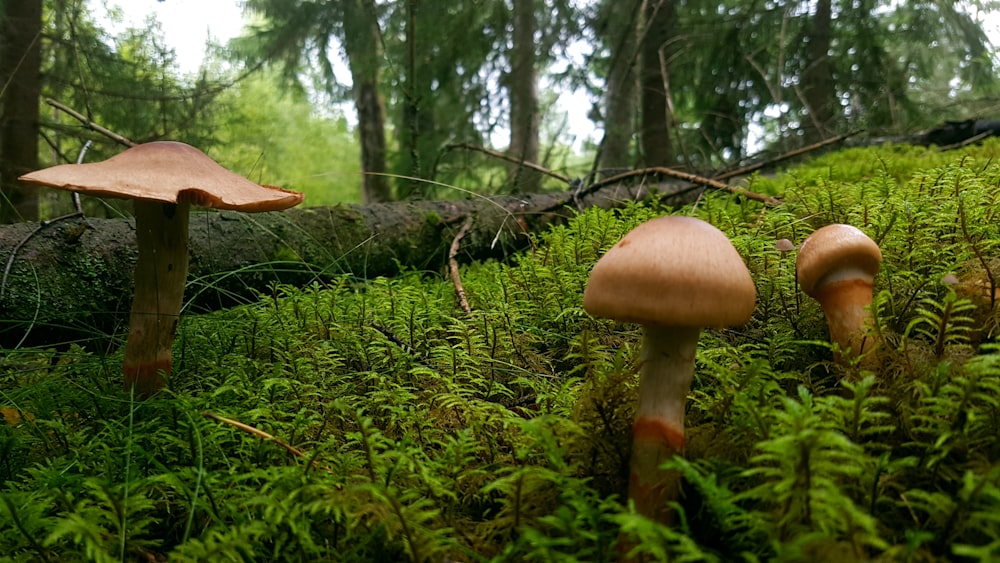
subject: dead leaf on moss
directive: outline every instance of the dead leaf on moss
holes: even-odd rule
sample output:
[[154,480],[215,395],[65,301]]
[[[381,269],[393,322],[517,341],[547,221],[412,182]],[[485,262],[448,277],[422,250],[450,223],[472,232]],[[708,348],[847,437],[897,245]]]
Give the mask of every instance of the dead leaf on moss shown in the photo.
[[8,425],[12,426],[16,426],[20,424],[23,419],[29,421],[34,420],[34,415],[12,407],[0,407],[0,414]]

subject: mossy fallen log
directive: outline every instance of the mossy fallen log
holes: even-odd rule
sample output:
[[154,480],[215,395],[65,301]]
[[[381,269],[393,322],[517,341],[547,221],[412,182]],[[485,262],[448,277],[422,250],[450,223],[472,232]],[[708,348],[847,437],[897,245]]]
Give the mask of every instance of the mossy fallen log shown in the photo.
[[[459,260],[472,260],[503,257],[530,244],[528,234],[571,216],[574,202],[565,192],[474,198],[451,201],[408,201],[364,206],[348,205],[294,209],[278,213],[244,214],[229,212],[194,212],[190,220],[190,268],[185,311],[213,310],[249,300],[275,282],[304,284],[342,273],[365,278],[396,275],[401,267],[442,272],[451,241],[467,216],[475,217],[471,231],[462,239]],[[136,256],[134,225],[130,220],[70,218],[39,227],[35,223],[0,226],[0,264],[5,265],[16,248],[0,297],[0,345],[59,343],[122,334],[131,303],[133,269]],[[579,200],[579,205],[613,207],[647,195],[644,186],[607,186]],[[661,193],[676,193],[668,203],[681,204],[691,201],[702,191],[681,183],[660,183]]]

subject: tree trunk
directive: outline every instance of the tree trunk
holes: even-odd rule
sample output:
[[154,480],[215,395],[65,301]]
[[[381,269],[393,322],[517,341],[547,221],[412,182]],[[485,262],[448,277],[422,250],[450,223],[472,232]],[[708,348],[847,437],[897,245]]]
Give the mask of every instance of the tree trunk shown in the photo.
[[667,110],[668,102],[664,74],[667,70],[662,62],[668,60],[666,55],[674,24],[674,0],[648,0],[645,17],[645,30],[641,46],[640,70],[641,104],[641,140],[646,167],[667,166],[673,164],[673,153],[670,132],[670,117]]
[[[528,234],[572,216],[570,193],[549,193],[449,201],[415,201],[294,209],[279,213],[197,212],[190,216],[190,270],[186,292],[187,310],[212,310],[252,300],[276,281],[302,285],[343,273],[365,278],[397,274],[400,266],[429,271],[443,268],[454,234],[468,215],[475,217],[472,229],[461,241],[462,261],[504,256],[529,245]],[[66,342],[77,339],[106,341],[108,333],[123,335],[129,313],[136,251],[134,221],[121,219],[72,219],[49,224],[24,243],[38,225],[24,223],[0,228],[0,263],[6,264],[13,249],[17,248],[9,276],[0,293],[0,346],[14,346],[22,341],[35,344]],[[580,199],[580,206],[618,207],[647,195],[650,182],[637,181],[635,186],[611,185]],[[666,203],[680,205],[693,201],[703,190],[685,190]],[[688,185],[671,181],[657,187],[671,193]]]
[[0,80],[2,111],[0,115],[0,213],[0,223],[23,221],[36,221],[38,217],[38,188],[17,182],[18,176],[38,168],[39,103],[41,87],[41,54],[42,0],[6,0],[3,5],[0,57]]
[[[418,0],[405,0],[406,19],[405,28],[405,48],[406,52],[405,79],[400,90],[402,106],[400,127],[396,136],[401,146],[397,159],[399,172],[409,178],[400,178],[397,182],[396,199],[427,199],[433,190],[427,179],[433,179],[436,157],[442,133],[438,131],[436,110],[434,100],[441,93],[434,90],[434,71],[430,62],[433,40],[426,38],[429,34],[440,33],[440,29],[426,25],[431,20],[421,12],[423,7]],[[433,7],[429,7],[428,11],[433,11]]]
[[809,115],[804,119],[805,143],[809,144],[818,142],[829,136],[835,124],[838,104],[836,90],[833,77],[833,65],[829,55],[832,38],[832,11],[831,0],[818,0],[817,7],[807,39],[808,66],[804,69],[802,79],[803,96],[806,102]]
[[[511,69],[507,78],[510,103],[510,143],[508,151],[510,156],[519,160],[538,164],[539,154],[539,139],[540,119],[537,86],[535,35],[537,24],[535,13],[535,0],[513,0],[513,40],[510,55]],[[519,166],[510,168],[509,179],[515,193],[537,191],[541,181],[541,174],[534,170]]]
[[344,46],[352,76],[354,100],[358,118],[358,128],[361,146],[362,202],[366,204],[391,201],[390,184],[386,175],[386,161],[385,112],[379,90],[379,69],[382,53],[380,45],[378,22],[373,12],[360,0],[349,0],[345,5],[345,31]]
[[633,164],[630,154],[631,140],[634,130],[634,115],[636,103],[636,50],[638,39],[637,19],[643,0],[632,0],[632,6],[628,9],[616,0],[609,0],[606,4],[607,16],[607,42],[610,46],[611,64],[606,83],[604,127],[605,131],[601,149],[599,166],[603,169],[630,168]]
[[403,130],[399,136],[403,141],[403,158],[409,159],[404,173],[411,177],[405,184],[405,193],[400,193],[401,199],[421,198],[422,158],[420,147],[421,94],[423,90],[418,87],[416,18],[417,0],[405,0],[406,19],[405,40],[407,59],[405,79],[403,86]]

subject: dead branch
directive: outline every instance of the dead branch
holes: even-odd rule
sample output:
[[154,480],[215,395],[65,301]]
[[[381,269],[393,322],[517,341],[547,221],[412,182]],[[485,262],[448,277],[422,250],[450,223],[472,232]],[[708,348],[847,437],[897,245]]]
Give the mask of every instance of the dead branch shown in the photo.
[[85,116],[53,99],[46,97],[45,102],[49,105],[67,114],[81,122],[88,128],[93,130],[127,147],[134,147],[136,143],[123,136],[113,132],[100,125],[89,120]]
[[664,167],[651,167],[631,171],[609,177],[591,185],[579,195],[585,195],[606,186],[616,184],[631,178],[657,174],[674,178],[695,184],[725,191],[772,206],[779,205],[781,201],[773,197],[755,193],[740,187],[729,185],[713,179]]
[[448,144],[445,150],[460,149],[481,152],[490,156],[504,161],[531,169],[559,180],[570,185],[572,181],[570,178],[534,163],[526,161],[498,152],[480,146],[464,143]]
[[941,152],[952,150],[964,147],[968,145],[974,144],[990,136],[994,135],[994,131],[984,131],[984,132],[954,144],[940,146],[936,149]]
[[248,433],[256,436],[266,441],[270,441],[280,446],[293,455],[297,457],[305,459],[306,455],[301,451],[268,433],[238,421],[231,419],[206,411],[201,414],[203,416],[227,424]]
[[722,180],[741,175],[748,174],[760,169],[775,165],[781,162],[822,148],[845,140],[862,132],[864,130],[857,130],[829,138],[814,144],[810,145],[781,154],[773,158],[759,162],[733,170],[713,176],[714,180]]
[[459,302],[461,307],[465,313],[471,313],[471,309],[469,305],[461,279],[457,259],[461,239],[468,233],[471,228],[474,218],[471,214],[466,219],[453,240],[450,247],[448,257],[450,276],[455,287]]

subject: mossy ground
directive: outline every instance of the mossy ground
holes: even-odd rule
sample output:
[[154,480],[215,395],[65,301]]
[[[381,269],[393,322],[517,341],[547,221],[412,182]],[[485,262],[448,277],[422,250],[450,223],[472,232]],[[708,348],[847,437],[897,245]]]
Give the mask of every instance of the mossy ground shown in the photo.
[[[436,272],[409,272],[396,278],[367,281],[343,277],[306,288],[280,287],[245,306],[183,320],[175,350],[175,372],[167,392],[149,402],[134,402],[120,390],[120,355],[95,349],[7,350],[0,365],[0,560],[21,561],[481,561],[607,561],[619,558],[618,542],[654,559],[729,561],[990,560],[1000,554],[1000,350],[993,344],[999,326],[993,296],[1000,274],[999,144],[993,142],[956,153],[905,147],[841,151],[773,178],[753,177],[748,188],[784,199],[776,208],[716,193],[677,213],[699,216],[725,231],[745,259],[758,288],[758,306],[748,326],[702,333],[696,377],[688,403],[689,452],[671,465],[686,477],[676,525],[667,529],[632,514],[625,499],[630,421],[635,399],[638,327],[588,317],[580,303],[587,276],[596,259],[634,225],[670,211],[646,201],[619,211],[588,210],[566,225],[538,235],[533,250],[504,264],[489,262],[462,268],[471,314],[460,311],[453,286]],[[798,244],[814,229],[834,221],[854,224],[880,243],[886,262],[875,283],[879,368],[869,373],[832,364],[822,311],[795,286],[794,254],[773,247],[783,237]],[[205,411],[255,426],[303,453],[299,458],[277,444],[206,416]],[[952,272],[958,284],[940,282]]]

